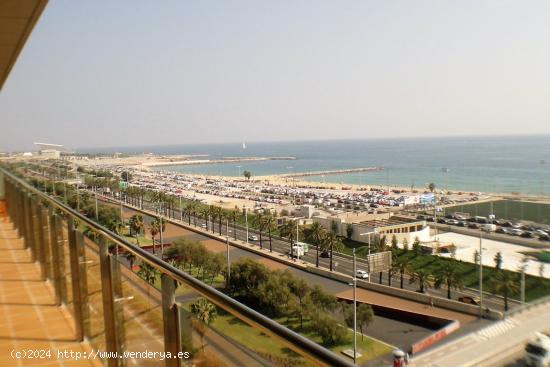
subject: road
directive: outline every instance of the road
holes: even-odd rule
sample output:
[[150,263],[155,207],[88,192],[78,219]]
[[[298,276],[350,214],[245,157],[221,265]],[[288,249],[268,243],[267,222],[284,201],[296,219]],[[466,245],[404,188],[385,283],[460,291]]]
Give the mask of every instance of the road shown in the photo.
[[[353,262],[351,256],[339,253],[333,254],[333,262],[334,270],[347,275],[353,276]],[[503,302],[500,297],[484,292],[483,299],[483,308],[487,307],[497,310],[503,310]],[[283,254],[288,254],[290,249],[290,243],[286,240],[276,238],[272,238],[272,251]],[[455,300],[463,296],[478,297],[480,293],[476,290],[471,288],[465,288],[464,290],[452,290],[452,298]],[[236,237],[233,231],[233,227],[230,223],[229,227],[230,237],[247,242],[247,229],[237,224]],[[311,264],[316,264],[316,255],[315,246],[310,246],[310,251],[300,259]],[[208,230],[212,232],[226,234],[225,224],[222,221],[221,232],[217,223],[208,222]],[[441,289],[429,289],[428,294],[438,297],[447,298],[447,290],[443,288]],[[409,277],[406,273],[404,279],[404,289],[417,292],[418,288],[415,284],[410,284]],[[205,231],[206,221],[199,217],[195,218],[191,217],[191,225],[195,223]],[[357,258],[357,270],[367,270],[367,262],[359,256]],[[154,212],[158,211],[158,206],[148,202],[144,202],[143,210],[144,209]],[[329,268],[331,259],[319,257],[319,265],[325,268]],[[263,248],[269,248],[269,240],[267,234],[263,232],[262,237],[262,244]],[[392,286],[399,286],[399,274],[396,274],[392,279]],[[386,271],[382,275],[382,284],[388,285],[388,275]],[[379,282],[379,273],[371,275],[371,282]],[[180,210],[175,210],[174,217],[170,217],[177,220],[181,218]],[[513,308],[521,303],[510,299],[510,307]],[[254,234],[259,238],[259,232],[249,227],[249,234]],[[259,241],[248,241],[256,244],[260,247]],[[183,222],[189,223],[187,216]],[[117,200],[108,197],[109,200]]]

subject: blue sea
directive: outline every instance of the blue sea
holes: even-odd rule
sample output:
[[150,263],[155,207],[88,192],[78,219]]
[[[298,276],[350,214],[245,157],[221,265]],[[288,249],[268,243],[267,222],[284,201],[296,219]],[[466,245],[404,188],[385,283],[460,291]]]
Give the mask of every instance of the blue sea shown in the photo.
[[337,183],[390,185],[425,188],[429,182],[434,182],[438,188],[482,192],[513,192],[550,195],[550,135],[531,136],[457,137],[423,138],[274,142],[246,142],[246,149],[242,149],[242,143],[169,146],[159,146],[101,149],[82,149],[86,152],[100,152],[115,151],[127,153],[188,154],[206,154],[211,160],[226,157],[261,157],[294,156],[297,160],[284,160],[159,167],[155,169],[209,175],[237,176],[246,169],[254,175],[265,175],[379,166],[385,167],[383,171],[304,177],[305,180]]

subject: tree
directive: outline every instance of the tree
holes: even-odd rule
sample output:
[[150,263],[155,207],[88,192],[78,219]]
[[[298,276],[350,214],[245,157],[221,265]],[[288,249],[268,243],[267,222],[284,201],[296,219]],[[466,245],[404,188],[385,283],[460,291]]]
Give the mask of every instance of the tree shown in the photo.
[[155,254],[156,253],[155,236],[159,233],[160,229],[160,222],[156,220],[154,220],[150,223],[149,227],[149,231],[151,235],[153,244],[153,254]]
[[139,244],[139,235],[142,231],[144,229],[144,225],[143,216],[140,214],[134,214],[129,220],[130,235],[134,233],[136,240],[138,246]]
[[145,262],[142,262],[139,270],[137,273],[141,278],[151,285],[154,285],[158,272],[154,267],[149,264]]
[[305,308],[304,304],[306,299],[310,293],[311,289],[308,283],[304,280],[300,278],[294,277],[290,284],[290,290],[296,297],[298,301],[297,306],[297,312],[300,318],[300,328],[303,329],[303,317],[305,312]]
[[405,237],[402,242],[403,246],[403,251],[406,252],[409,250],[409,246],[407,238]]
[[347,329],[331,317],[321,313],[316,313],[312,318],[312,325],[313,329],[317,330],[318,335],[321,339],[323,345],[327,346],[331,346],[341,344],[345,342],[347,338]]
[[326,234],[326,231],[322,225],[318,222],[313,222],[308,231],[306,238],[311,243],[316,246],[316,267],[319,267],[319,251]]
[[346,231],[347,239],[350,240],[351,240],[354,233],[354,227],[352,223],[348,223],[346,226]]
[[311,302],[317,309],[326,313],[331,312],[335,309],[338,303],[337,298],[333,295],[325,292],[316,284],[311,290],[309,294],[309,299]]
[[269,244],[270,252],[274,251],[273,250],[272,247],[272,232],[275,228],[275,220],[274,216],[270,213],[268,213],[268,214],[264,216],[264,226],[263,224],[264,230],[268,230]]
[[200,335],[202,348],[204,351],[204,338],[206,331],[205,325],[209,325],[216,319],[217,315],[217,309],[215,305],[204,298],[201,298],[190,305],[191,312],[194,316],[199,322],[197,329]]
[[398,241],[396,236],[392,234],[391,243],[392,250],[397,250],[398,248]]
[[290,249],[289,253],[290,257],[294,257],[293,256],[292,248],[294,239],[296,235],[296,227],[295,221],[291,220],[289,220],[279,227],[279,232],[281,236],[286,238],[289,240],[290,244]]
[[236,206],[234,210],[233,210],[229,213],[229,217],[233,224],[234,239],[237,240],[237,236],[236,223],[240,216],[240,212],[237,206]]
[[270,274],[265,281],[260,284],[257,290],[257,296],[262,307],[263,312],[275,316],[281,316],[285,310],[288,310],[292,300],[292,296],[289,285],[289,276],[283,272],[274,271]]
[[426,289],[432,287],[433,282],[433,278],[431,274],[428,270],[424,269],[419,269],[417,270],[409,270],[409,277],[410,275],[409,282],[411,284],[418,284],[419,288],[418,291],[424,294]]
[[419,237],[415,237],[415,239],[412,245],[412,248],[415,255],[421,254],[420,253],[421,249]]
[[400,288],[403,289],[404,285],[404,274],[409,272],[411,267],[411,262],[409,258],[405,256],[401,256],[403,257],[398,258],[397,263],[398,270],[400,274]]
[[243,299],[255,302],[256,300],[256,292],[260,284],[266,281],[266,280],[269,275],[269,271],[266,266],[249,258],[241,258],[231,264],[231,279],[229,291],[234,296],[243,298]]
[[428,188],[430,191],[431,192],[433,193],[436,187],[435,183],[431,182],[433,183],[429,183]]
[[500,270],[502,266],[503,261],[503,257],[501,252],[500,251],[496,253],[494,257],[495,267],[498,270]]
[[[364,339],[364,331],[374,320],[374,313],[371,306],[365,303],[359,303],[357,306],[356,315],[357,325],[359,326],[362,340]],[[345,321],[349,328],[353,327],[353,304],[346,304],[344,311],[344,315]]]
[[518,280],[516,274],[508,271],[499,270],[491,281],[491,287],[493,292],[497,293],[502,295],[504,299],[504,310],[508,311],[509,307],[508,302],[509,297],[519,292]]
[[259,243],[260,249],[263,249],[262,234],[262,233],[264,229],[265,223],[263,219],[263,217],[264,217],[262,212],[260,212],[256,215],[255,220],[255,224],[259,231]]
[[123,171],[121,174],[121,178],[122,180],[127,182],[131,181],[133,176],[132,175],[131,173],[127,171]]
[[250,171],[246,170],[243,173],[243,175],[249,182],[252,175],[252,173]]
[[333,252],[335,248],[337,251],[341,251],[343,249],[343,245],[339,237],[333,232],[328,232],[330,233],[326,233],[322,241],[323,246],[324,248],[329,249],[330,257],[330,271],[333,271]]
[[129,263],[130,270],[134,269],[133,268],[134,263],[136,259],[136,257],[132,252],[128,251],[127,251],[125,255],[125,257]]
[[336,233],[334,234],[338,234],[338,224],[335,220],[331,221],[331,232]]
[[435,275],[435,287],[439,289],[442,285],[446,285],[447,289],[447,298],[451,300],[451,289],[463,289],[462,275],[459,273],[459,269],[457,261],[452,260],[450,261],[446,261],[440,269],[438,269]]

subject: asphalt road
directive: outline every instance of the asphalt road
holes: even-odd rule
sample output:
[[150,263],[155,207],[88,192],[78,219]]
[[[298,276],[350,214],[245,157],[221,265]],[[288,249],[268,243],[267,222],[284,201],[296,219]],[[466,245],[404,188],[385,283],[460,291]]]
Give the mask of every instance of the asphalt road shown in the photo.
[[[350,256],[342,254],[335,253],[333,260],[334,270],[347,275],[353,275],[353,262]],[[497,310],[504,310],[503,302],[500,297],[484,292],[483,299],[483,308],[487,307]],[[285,254],[289,254],[290,244],[288,241],[274,238],[272,240],[272,248],[274,252]],[[452,299],[457,299],[462,296],[479,297],[479,293],[476,289],[466,288],[462,290],[452,290]],[[310,246],[310,251],[300,259],[312,264],[316,264],[316,255],[315,246]],[[432,288],[427,291],[428,294],[439,297],[446,298],[447,294],[446,288],[436,289]],[[246,228],[237,225],[236,238],[237,240],[247,241]],[[417,292],[418,288],[416,284],[410,284],[409,277],[406,273],[404,279],[404,289]],[[359,256],[357,258],[357,270],[367,270],[367,262]],[[331,261],[327,258],[319,257],[319,266],[329,268]],[[262,233],[262,246],[269,249],[269,239],[266,233]],[[192,218],[191,221],[192,226],[196,222],[198,226],[206,225],[206,221],[200,218]],[[154,211],[158,208],[151,203],[145,202],[143,208],[150,211]],[[392,278],[392,285],[398,287],[400,283],[399,273]],[[388,285],[388,272],[382,273],[382,284]],[[379,272],[371,275],[371,282],[379,282]],[[259,232],[253,229],[249,228],[249,235],[255,235],[259,238]],[[231,238],[235,240],[235,235],[233,232],[233,227],[230,222],[229,229]],[[510,308],[517,306],[521,303],[510,299]],[[213,224],[215,233],[220,232],[217,222]],[[226,234],[225,223],[222,222],[221,234]],[[176,210],[174,219],[180,219],[180,212]],[[256,244],[260,247],[260,241],[250,241],[248,242]],[[211,232],[212,230],[212,222],[210,220],[208,225]],[[184,218],[184,222],[188,223],[188,219]],[[204,226],[202,230],[207,230]]]

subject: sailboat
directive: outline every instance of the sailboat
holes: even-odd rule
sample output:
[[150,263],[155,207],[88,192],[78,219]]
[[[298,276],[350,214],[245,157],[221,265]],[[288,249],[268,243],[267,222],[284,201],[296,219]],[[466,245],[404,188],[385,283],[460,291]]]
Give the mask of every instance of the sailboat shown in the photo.
[[243,150],[246,149],[246,145],[244,141],[242,144],[242,148]]

